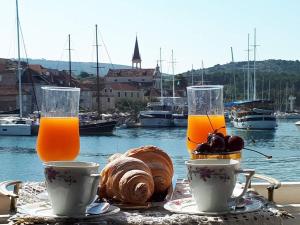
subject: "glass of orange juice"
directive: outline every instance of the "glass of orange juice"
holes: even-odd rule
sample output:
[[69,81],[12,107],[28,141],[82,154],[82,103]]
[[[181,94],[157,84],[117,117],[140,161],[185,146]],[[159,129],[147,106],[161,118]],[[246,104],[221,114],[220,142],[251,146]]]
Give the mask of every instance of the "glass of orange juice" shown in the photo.
[[239,156],[236,157],[225,151],[221,152],[206,152],[209,154],[201,154],[197,155],[193,154],[196,149],[198,144],[204,143],[208,141],[208,137],[209,133],[222,133],[225,137],[226,133],[226,127],[224,114],[223,93],[223,85],[201,85],[199,86],[191,86],[187,87],[188,105],[188,117],[187,140],[187,147],[192,159],[201,158],[239,158]]
[[79,105],[80,89],[71,87],[42,87],[42,100],[41,115],[36,147],[39,158],[43,161],[50,161],[73,160],[76,158],[79,153],[80,144],[79,135],[79,120],[78,116],[79,110]]

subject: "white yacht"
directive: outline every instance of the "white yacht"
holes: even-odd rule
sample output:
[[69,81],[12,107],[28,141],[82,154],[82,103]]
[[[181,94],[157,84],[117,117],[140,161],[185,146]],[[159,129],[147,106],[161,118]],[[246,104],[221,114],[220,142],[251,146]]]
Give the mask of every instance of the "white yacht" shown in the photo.
[[255,100],[251,101],[246,101],[238,102],[232,107],[230,115],[231,121],[235,128],[246,129],[275,129],[277,126],[276,118],[274,114],[274,111],[272,107],[272,102],[267,100]]
[[16,1],[17,23],[17,40],[18,58],[17,63],[18,61],[17,70],[18,83],[19,97],[19,108],[20,112],[18,117],[11,117],[9,116],[0,118],[0,135],[17,135],[15,136],[24,135],[30,135],[32,134],[31,129],[32,129],[31,125],[32,121],[31,119],[25,118],[23,117],[22,108],[22,88],[21,79],[22,71],[20,53],[20,34],[19,36],[20,28],[19,20],[18,7],[18,1]]
[[147,105],[148,110],[142,111],[140,111],[139,116],[141,127],[167,127],[172,126],[172,111],[171,107],[166,105],[162,104],[162,102],[152,102]]
[[0,118],[0,135],[7,135],[24,136],[28,136],[32,134],[31,130],[32,128],[32,120],[27,118],[13,117],[4,117]]
[[177,97],[162,97],[164,98],[159,98],[159,102],[154,102],[148,103],[147,108],[149,110],[141,111],[140,110],[139,117],[141,127],[161,127],[180,126],[184,126],[184,124],[187,124],[187,117],[181,109],[182,109],[186,100],[185,98]]

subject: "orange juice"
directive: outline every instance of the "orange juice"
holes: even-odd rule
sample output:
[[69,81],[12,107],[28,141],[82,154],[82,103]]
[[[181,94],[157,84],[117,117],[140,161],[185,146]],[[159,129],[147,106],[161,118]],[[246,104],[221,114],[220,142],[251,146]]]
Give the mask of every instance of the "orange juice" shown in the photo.
[[220,132],[226,135],[225,120],[224,116],[222,115],[189,115],[188,118],[188,123],[187,136],[190,140],[191,141],[187,140],[187,147],[189,152],[192,153],[196,148],[198,142],[198,144],[202,143],[207,142],[207,138],[209,133],[213,133],[215,129],[219,131],[216,132]]
[[80,142],[79,141],[79,119],[76,117],[42,117],[40,121],[39,131],[37,141],[37,152],[39,156],[42,161],[51,161],[70,160],[74,160],[79,153]]

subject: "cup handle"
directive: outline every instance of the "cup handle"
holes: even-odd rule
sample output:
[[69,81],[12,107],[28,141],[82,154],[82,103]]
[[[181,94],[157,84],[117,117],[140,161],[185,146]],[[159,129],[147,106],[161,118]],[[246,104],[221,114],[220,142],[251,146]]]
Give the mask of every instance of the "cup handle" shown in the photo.
[[245,174],[246,178],[246,180],[244,188],[241,194],[231,199],[234,200],[236,202],[244,196],[250,184],[251,179],[255,173],[255,170],[253,169],[239,169],[234,172],[236,173],[241,173]]
[[[92,195],[92,191],[93,193],[95,189],[97,189],[101,179],[101,177],[100,173],[96,173],[94,174],[90,174],[88,175],[92,180],[93,178],[92,184],[92,188],[91,193]],[[89,201],[89,205],[90,204],[95,200],[95,196],[91,195]]]

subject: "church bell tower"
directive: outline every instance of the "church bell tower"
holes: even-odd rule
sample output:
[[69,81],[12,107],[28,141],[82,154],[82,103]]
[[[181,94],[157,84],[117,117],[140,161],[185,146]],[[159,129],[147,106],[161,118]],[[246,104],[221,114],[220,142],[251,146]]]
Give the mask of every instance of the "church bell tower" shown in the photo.
[[140,56],[138,42],[137,37],[136,35],[135,48],[134,46],[134,51],[132,59],[132,68],[141,69],[141,58]]

